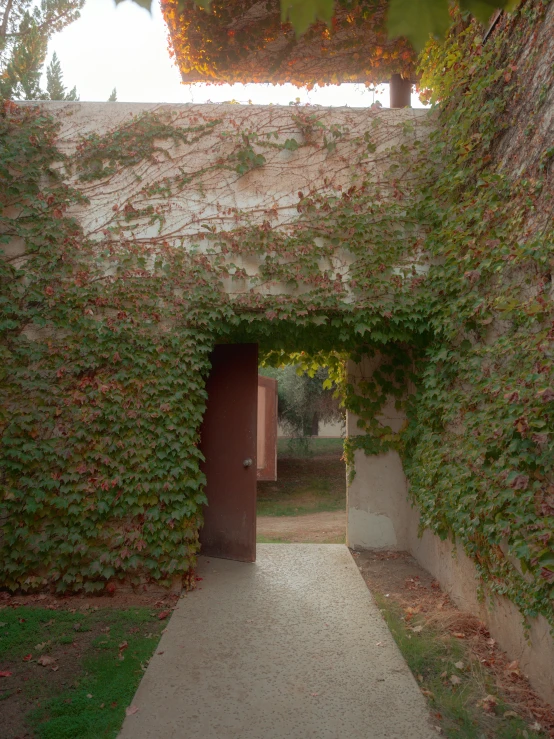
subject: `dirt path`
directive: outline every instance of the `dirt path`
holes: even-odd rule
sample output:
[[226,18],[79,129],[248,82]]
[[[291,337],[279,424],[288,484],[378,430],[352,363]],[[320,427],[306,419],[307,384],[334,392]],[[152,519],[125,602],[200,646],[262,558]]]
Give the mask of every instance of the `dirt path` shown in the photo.
[[294,543],[343,543],[345,539],[346,521],[346,514],[345,511],[325,512],[295,516],[257,516],[257,535],[266,539],[279,540]]

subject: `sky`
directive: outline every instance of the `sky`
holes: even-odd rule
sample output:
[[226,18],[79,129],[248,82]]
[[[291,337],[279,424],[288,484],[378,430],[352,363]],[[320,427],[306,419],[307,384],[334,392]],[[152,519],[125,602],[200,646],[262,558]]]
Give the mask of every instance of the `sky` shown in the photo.
[[[154,0],[152,15],[128,0],[116,6],[114,0],[87,0],[80,19],[52,37],[49,46],[48,63],[54,51],[58,54],[64,77],[64,83],[69,90],[75,85],[82,101],[106,101],[115,86],[117,90],[117,100],[123,102],[137,102],[196,103],[234,101],[246,104],[288,104],[296,101],[327,106],[346,105],[354,107],[367,107],[377,100],[387,108],[389,104],[388,85],[381,85],[377,94],[358,84],[318,87],[310,91],[290,85],[235,84],[231,85],[182,84],[178,70],[170,58],[168,51],[167,31],[158,2]],[[412,107],[423,107],[416,94],[412,94]]]

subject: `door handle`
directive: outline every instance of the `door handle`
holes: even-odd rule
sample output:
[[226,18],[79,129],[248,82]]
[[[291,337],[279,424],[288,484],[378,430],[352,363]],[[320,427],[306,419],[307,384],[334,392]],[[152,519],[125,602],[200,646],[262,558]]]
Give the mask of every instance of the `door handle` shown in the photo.
[[253,463],[253,460],[249,458],[248,458],[243,461],[243,467],[246,468],[250,467]]

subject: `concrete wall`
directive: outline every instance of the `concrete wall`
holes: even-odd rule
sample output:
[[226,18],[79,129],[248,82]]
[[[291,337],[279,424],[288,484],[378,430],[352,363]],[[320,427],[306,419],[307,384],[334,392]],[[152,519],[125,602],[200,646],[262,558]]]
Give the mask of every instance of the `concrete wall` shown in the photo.
[[460,608],[476,615],[487,625],[493,637],[512,660],[518,660],[522,673],[527,675],[532,685],[544,699],[554,705],[554,643],[548,622],[541,616],[529,622],[529,632],[526,636],[521,614],[515,605],[507,599],[487,592],[485,587],[485,601],[480,601],[478,597],[479,578],[473,563],[467,556],[460,545],[449,540],[443,541],[429,531],[424,532],[422,538],[417,537],[419,518],[417,511],[406,500],[405,507],[408,520],[408,549],[423,567],[431,573]]
[[[406,507],[407,493],[406,480],[400,458],[396,451],[390,451],[385,454],[368,456],[361,450],[356,450],[354,461],[355,474],[353,480],[348,482],[351,470],[347,470],[347,544],[352,548],[391,548],[406,549],[408,544],[407,533],[408,521],[404,513]],[[349,362],[347,370],[349,382],[356,387],[370,377],[380,360],[380,356],[371,359],[366,357],[360,364]],[[383,425],[391,427],[393,431],[399,431],[406,417],[397,411],[392,401],[385,405],[380,419]],[[347,411],[346,429],[348,438],[365,433],[358,426],[358,416]]]
[[[297,208],[300,193],[342,192],[366,177],[380,183],[390,163],[390,148],[424,136],[431,120],[426,110],[399,109],[307,108],[224,104],[182,105],[61,102],[40,102],[41,107],[60,122],[57,147],[72,158],[90,135],[100,136],[123,130],[139,117],[152,114],[184,133],[187,140],[161,139],[155,142],[156,152],[134,164],[118,163],[105,178],[82,181],[77,170],[61,169],[65,180],[83,194],[88,201],[71,208],[70,215],[75,216],[87,236],[103,244],[115,239],[150,245],[171,245],[210,256],[216,249],[219,265],[229,266],[230,276],[223,278],[223,288],[230,296],[253,292],[265,295],[304,293],[307,289],[259,279],[260,254],[249,253],[245,242],[222,257],[221,247],[206,239],[206,234],[258,227],[293,235],[302,217]],[[347,287],[349,267],[355,258],[342,244],[331,255],[320,237],[312,243],[315,254],[321,249],[318,267],[333,280],[341,280]],[[252,147],[266,159],[264,165],[239,175],[234,157],[245,147],[244,133],[252,134]],[[324,144],[330,126],[341,132],[334,149]],[[272,148],[263,144],[283,143],[292,138],[299,144],[296,150]],[[369,156],[364,136],[368,131],[376,148]],[[151,206],[158,217],[153,219],[146,211]],[[207,126],[199,135],[193,128]],[[301,116],[310,119],[308,129]],[[124,145],[132,152],[133,142]]]
[[[347,545],[354,549],[396,549],[410,552],[424,568],[433,575],[459,608],[471,612],[486,623],[493,637],[512,660],[518,660],[520,668],[543,699],[554,705],[554,643],[548,622],[541,616],[530,622],[528,636],[524,628],[522,616],[516,606],[509,600],[487,592],[484,587],[485,601],[479,599],[479,578],[475,567],[460,545],[449,540],[442,541],[428,529],[418,538],[419,515],[408,499],[408,485],[399,455],[392,451],[382,455],[366,456],[362,449],[355,452],[355,477],[347,487]],[[348,369],[350,382],[357,383],[370,376],[379,359],[366,359],[359,366],[351,362]],[[405,419],[390,402],[383,411],[382,422],[398,430]],[[347,436],[360,434],[355,414],[348,413],[347,418]]]

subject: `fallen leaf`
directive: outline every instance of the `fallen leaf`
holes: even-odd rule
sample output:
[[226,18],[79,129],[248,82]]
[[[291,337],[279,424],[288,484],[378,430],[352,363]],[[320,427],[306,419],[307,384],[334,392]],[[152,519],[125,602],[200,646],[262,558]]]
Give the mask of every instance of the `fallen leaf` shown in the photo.
[[535,731],[539,732],[542,731],[542,727],[537,720],[529,727],[534,731]]
[[462,670],[464,669],[464,663],[461,661],[457,661],[459,662],[454,663],[454,665],[457,669]]
[[126,715],[129,716],[135,714],[139,711],[139,709],[136,705],[132,705],[126,708]]
[[164,610],[166,611],[163,611],[158,614],[158,618],[159,620],[163,620],[169,616],[170,612],[169,610]]
[[460,632],[455,632],[454,631],[453,636],[459,639],[463,639],[466,638],[464,633]]
[[8,671],[0,671],[0,677],[8,677],[12,676],[12,672]]
[[417,625],[419,626],[414,626],[411,630],[416,633],[420,633],[423,629],[424,627],[421,625]]
[[518,716],[518,714],[514,711],[508,710],[510,711],[507,711],[503,714],[504,718],[517,718]]
[[0,628],[5,627],[7,624],[7,622],[0,622]]
[[107,626],[102,628],[99,630],[103,633],[108,633],[110,632],[110,628],[111,627]]
[[445,671],[442,673],[441,673],[440,677],[442,678],[446,678],[447,676],[447,672]]
[[503,672],[507,673],[509,675],[516,676],[520,675],[519,664],[517,660],[515,660],[507,665]]
[[456,675],[452,674],[450,677],[450,681],[453,685],[457,685],[461,684],[462,681],[461,678]]
[[383,646],[383,642],[381,641],[380,641],[376,643],[376,646]]
[[59,670],[59,666],[56,665],[52,667],[52,671],[57,671]]
[[105,707],[105,703],[100,704],[100,709],[103,709]]
[[41,655],[37,660],[37,664],[38,664],[42,666],[50,666],[55,665],[56,661],[56,659],[48,655]]
[[164,651],[160,651],[156,654],[161,655],[165,654],[164,653]]
[[430,691],[426,689],[421,689],[421,693],[426,696],[430,698],[434,698],[434,694]]
[[127,641],[123,641],[123,642],[119,644],[119,649],[120,651],[125,649],[128,648],[128,643]]
[[497,704],[497,700],[495,696],[489,694],[480,702],[484,710],[488,712],[493,712]]
[[89,699],[90,699],[94,696],[91,694],[87,694],[87,696],[85,696]]
[[23,661],[30,661],[32,658],[32,654],[29,654],[23,657]]

